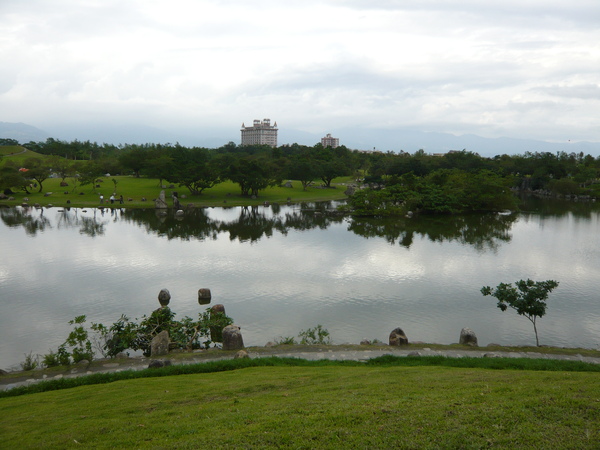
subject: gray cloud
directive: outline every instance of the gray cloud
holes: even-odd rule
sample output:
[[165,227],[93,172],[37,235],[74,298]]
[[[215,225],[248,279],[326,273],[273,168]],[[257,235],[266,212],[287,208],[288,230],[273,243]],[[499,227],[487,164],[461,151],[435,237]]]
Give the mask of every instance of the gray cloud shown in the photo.
[[600,142],[600,122],[595,120],[599,97],[600,35],[596,18],[600,16],[600,3],[591,0],[518,2],[514,0],[453,2],[441,0],[359,2],[350,0],[268,2],[262,0],[250,3],[234,0],[198,2],[187,0],[143,2],[54,0],[4,1],[0,6],[0,61],[5,62],[0,80],[0,121],[29,123],[47,129],[70,122],[129,122],[166,128],[208,126],[228,127],[256,117],[272,117],[305,130],[319,128],[381,124],[388,126],[409,125],[423,130],[457,133],[479,132],[489,137],[507,136],[561,140],[575,122],[577,136]]

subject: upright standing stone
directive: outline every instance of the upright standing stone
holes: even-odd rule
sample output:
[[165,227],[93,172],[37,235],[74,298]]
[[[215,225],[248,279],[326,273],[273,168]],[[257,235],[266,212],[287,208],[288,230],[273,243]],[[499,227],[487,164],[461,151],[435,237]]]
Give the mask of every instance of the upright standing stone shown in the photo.
[[162,288],[158,295],[158,300],[161,306],[164,307],[168,305],[170,301],[171,297],[170,293],[167,288]]
[[[216,342],[223,342],[223,334],[222,336],[223,328],[222,326],[217,325],[209,327],[210,331],[211,341]],[[210,315],[211,319],[215,319],[219,315],[225,315],[225,310],[224,305],[220,304],[214,304],[210,309]]]
[[396,328],[390,333],[389,340],[389,345],[392,346],[397,346],[408,345],[408,340],[405,334],[401,328]]
[[469,328],[466,327],[461,330],[459,343],[462,345],[467,345],[477,347],[478,343],[477,338],[474,332],[474,331]]
[[165,197],[165,192],[166,191],[162,190],[161,191],[158,198],[156,199],[155,200],[155,208],[158,209],[167,209],[168,207]]
[[172,195],[173,202],[173,206],[176,211],[180,210],[181,208],[181,203],[180,205],[179,199],[177,193],[174,192]]
[[239,350],[244,348],[242,336],[239,326],[235,325],[229,325],[224,328],[222,332],[223,336],[223,350]]
[[152,339],[151,344],[151,357],[167,355],[169,350],[169,336],[168,331],[164,330],[158,334]]

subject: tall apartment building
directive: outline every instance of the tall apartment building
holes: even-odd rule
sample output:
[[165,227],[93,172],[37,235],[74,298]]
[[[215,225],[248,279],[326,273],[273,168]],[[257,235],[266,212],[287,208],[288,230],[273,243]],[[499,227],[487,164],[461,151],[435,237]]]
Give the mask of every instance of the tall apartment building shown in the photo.
[[333,138],[329,132],[326,136],[321,139],[321,143],[326,149],[326,147],[337,148],[339,145],[339,138]]
[[272,147],[277,147],[277,132],[278,130],[276,121],[273,126],[270,123],[270,119],[266,118],[262,121],[254,119],[253,126],[247,128],[242,122],[241,133],[241,146],[252,145],[268,145]]

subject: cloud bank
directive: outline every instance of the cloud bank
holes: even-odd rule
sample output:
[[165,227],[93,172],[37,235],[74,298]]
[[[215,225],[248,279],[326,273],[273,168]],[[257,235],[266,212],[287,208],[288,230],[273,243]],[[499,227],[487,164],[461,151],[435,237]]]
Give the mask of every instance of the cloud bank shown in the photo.
[[391,130],[408,127],[424,131],[547,140],[557,142],[600,141],[600,27],[600,3],[594,0],[470,1],[455,2],[446,0],[394,1],[310,0],[281,2],[225,0],[133,0],[125,2],[114,0],[4,0],[0,5],[0,59],[4,68],[0,75],[0,121],[23,122],[43,128],[112,124],[159,127],[172,131],[231,129],[237,137],[240,123],[267,116],[277,121],[280,127],[312,133],[323,133],[344,127]]

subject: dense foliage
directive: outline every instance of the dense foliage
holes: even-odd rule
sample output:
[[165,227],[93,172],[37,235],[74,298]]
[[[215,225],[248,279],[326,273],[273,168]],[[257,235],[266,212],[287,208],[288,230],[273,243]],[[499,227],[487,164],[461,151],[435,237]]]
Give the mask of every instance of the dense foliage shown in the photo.
[[150,356],[152,339],[162,331],[168,331],[171,348],[189,350],[208,347],[222,341],[222,335],[221,330],[226,326],[233,323],[232,319],[223,313],[209,309],[200,313],[197,321],[187,316],[180,320],[175,320],[175,314],[169,307],[161,307],[154,311],[148,316],[144,315],[139,322],[132,320],[123,314],[116,322],[109,326],[98,323],[92,323],[89,329],[85,326],[86,319],[85,315],[78,316],[68,323],[74,326],[64,343],[56,351],[51,351],[43,357],[43,366],[50,367],[61,365],[66,365],[84,360],[92,361],[98,352],[104,357],[114,357],[121,353],[129,351],[142,351],[145,356]]
[[379,216],[403,214],[409,211],[428,213],[449,213],[513,209],[515,204],[510,190],[543,190],[558,195],[599,195],[600,189],[597,179],[600,168],[600,159],[581,153],[527,153],[520,155],[499,155],[489,159],[465,150],[438,155],[428,154],[421,150],[414,153],[372,152],[353,151],[343,146],[334,149],[317,144],[311,147],[294,144],[273,148],[266,146],[238,146],[231,142],[219,148],[184,147],[178,144],[111,145],[77,141],[67,142],[49,138],[44,142],[30,142],[23,145],[37,155],[18,164],[7,158],[0,162],[0,188],[7,191],[15,189],[28,193],[42,191],[45,179],[52,174],[64,180],[69,177],[73,187],[89,185],[94,189],[96,177],[108,174],[129,174],[135,177],[155,178],[187,189],[191,195],[198,195],[227,179],[238,184],[242,196],[259,196],[261,191],[271,186],[281,185],[286,180],[299,180],[305,190],[318,183],[324,188],[330,188],[335,177],[354,176],[359,187],[350,202],[354,214]]

